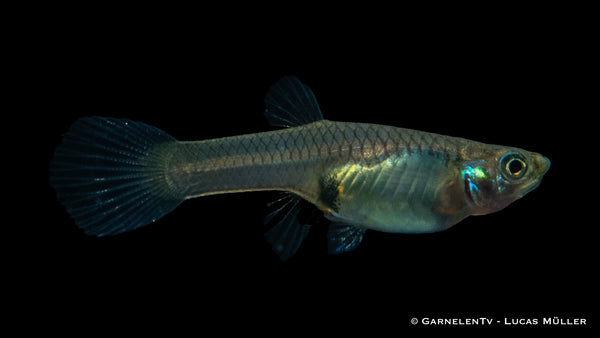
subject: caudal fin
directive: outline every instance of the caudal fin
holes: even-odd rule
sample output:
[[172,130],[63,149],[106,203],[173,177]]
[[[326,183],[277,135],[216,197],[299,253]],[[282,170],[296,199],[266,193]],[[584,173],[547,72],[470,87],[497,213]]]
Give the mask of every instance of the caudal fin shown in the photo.
[[97,117],[85,117],[76,121],[64,136],[61,143],[57,148],[50,164],[50,182],[56,191],[58,201],[64,205],[76,224],[88,234],[100,236],[118,234],[152,223],[172,210],[184,200],[170,189],[164,175],[164,151],[160,151],[163,144],[177,141],[172,137],[159,129],[143,123],[111,118]]

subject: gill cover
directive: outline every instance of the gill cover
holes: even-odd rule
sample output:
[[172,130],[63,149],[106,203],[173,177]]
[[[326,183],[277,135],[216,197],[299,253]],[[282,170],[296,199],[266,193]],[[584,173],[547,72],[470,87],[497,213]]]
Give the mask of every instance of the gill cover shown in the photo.
[[473,215],[480,215],[498,211],[520,198],[537,187],[550,166],[550,161],[539,154],[515,148],[500,148],[481,159],[471,161],[464,163],[461,174],[463,179],[465,192],[474,207]]

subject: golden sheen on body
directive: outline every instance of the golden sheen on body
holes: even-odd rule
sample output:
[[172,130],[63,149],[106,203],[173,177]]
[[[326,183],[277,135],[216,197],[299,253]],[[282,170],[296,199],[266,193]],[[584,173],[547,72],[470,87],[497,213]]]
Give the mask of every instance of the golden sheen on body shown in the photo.
[[383,125],[325,120],[311,90],[294,77],[284,77],[272,86],[265,97],[266,116],[271,125],[286,128],[267,132],[197,141],[179,141],[159,129],[140,122],[102,117],[84,117],[74,123],[57,148],[50,165],[50,181],[60,201],[80,228],[90,235],[115,235],[151,223],[170,212],[186,199],[215,194],[270,190],[286,192],[285,196],[270,205],[274,210],[264,221],[276,224],[265,234],[276,253],[284,260],[290,258],[298,249],[311,226],[298,221],[299,201],[303,199],[315,205],[331,222],[327,236],[330,253],[347,252],[357,247],[367,229],[399,233],[424,233],[445,230],[470,215],[482,215],[498,211],[538,187],[551,162],[540,154],[513,147],[486,144],[461,138]]

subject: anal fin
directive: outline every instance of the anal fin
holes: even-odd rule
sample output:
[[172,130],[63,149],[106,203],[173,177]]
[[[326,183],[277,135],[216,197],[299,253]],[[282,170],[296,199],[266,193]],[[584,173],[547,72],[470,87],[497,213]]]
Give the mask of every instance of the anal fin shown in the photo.
[[281,202],[282,205],[265,217],[265,224],[269,223],[278,215],[283,215],[279,221],[268,231],[265,234],[266,239],[272,246],[273,251],[278,254],[282,261],[286,261],[296,253],[305,237],[307,236],[310,226],[301,224],[298,219],[298,215],[300,211],[298,204],[302,198],[292,193],[287,193],[284,197],[267,205],[270,207]]

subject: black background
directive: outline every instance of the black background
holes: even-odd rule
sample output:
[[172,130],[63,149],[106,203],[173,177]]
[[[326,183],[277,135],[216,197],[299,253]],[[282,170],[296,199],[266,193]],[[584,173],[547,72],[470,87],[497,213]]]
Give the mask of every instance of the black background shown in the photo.
[[[588,146],[582,126],[589,122],[589,72],[585,64],[590,48],[584,37],[587,23],[556,14],[548,15],[534,11],[523,14],[498,15],[430,16],[428,11],[394,17],[364,14],[330,13],[321,24],[338,17],[344,20],[321,29],[310,16],[292,19],[282,13],[262,18],[228,19],[205,12],[198,18],[182,10],[136,9],[102,11],[85,8],[76,15],[52,16],[34,29],[21,55],[26,65],[23,86],[36,94],[29,98],[41,143],[37,191],[42,198],[42,210],[31,211],[31,219],[44,216],[27,227],[22,255],[29,258],[23,275],[34,295],[26,311],[53,312],[57,303],[69,309],[54,325],[82,320],[99,326],[132,321],[145,328],[168,323],[167,327],[250,329],[261,331],[296,330],[318,322],[348,331],[354,327],[408,329],[411,317],[539,317],[546,315],[593,318],[589,309],[596,294],[594,247],[593,191]],[[388,124],[532,150],[551,158],[552,166],[539,188],[499,213],[469,218],[445,232],[425,235],[388,234],[369,231],[357,251],[338,256],[326,255],[325,223],[313,229],[294,258],[282,264],[263,238],[266,204],[278,195],[266,192],[213,196],[187,201],[159,221],[136,231],[109,238],[90,238],[77,229],[47,183],[49,162],[61,136],[78,117],[93,115],[126,118],[157,126],[180,140],[195,140],[271,130],[263,115],[263,97],[270,85],[284,75],[295,75],[312,88],[327,119]]]

